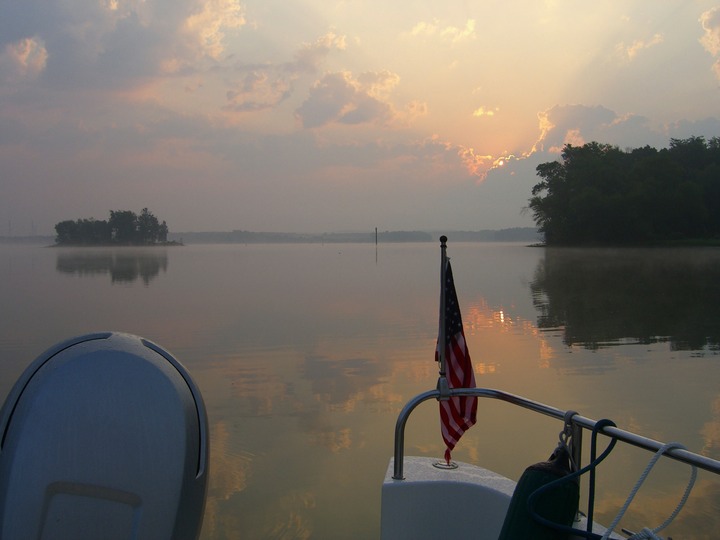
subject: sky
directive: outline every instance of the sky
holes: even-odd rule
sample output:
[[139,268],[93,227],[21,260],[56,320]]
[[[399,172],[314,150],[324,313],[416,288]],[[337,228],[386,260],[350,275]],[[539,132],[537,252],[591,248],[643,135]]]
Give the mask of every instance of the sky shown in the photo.
[[595,141],[627,148],[668,146],[671,138],[720,137],[720,3],[700,0],[627,1],[511,0],[380,1],[376,0],[8,0],[0,4],[0,235],[54,234],[54,224],[66,219],[108,219],[110,210],[150,210],[174,232],[235,230],[305,232],[412,230],[475,230],[533,226],[532,214],[526,210],[538,164],[558,159],[563,145]]

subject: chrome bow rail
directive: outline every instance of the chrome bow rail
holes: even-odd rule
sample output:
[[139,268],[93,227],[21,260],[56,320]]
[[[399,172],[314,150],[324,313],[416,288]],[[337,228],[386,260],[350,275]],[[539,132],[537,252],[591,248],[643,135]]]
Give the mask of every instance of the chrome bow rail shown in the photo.
[[[471,396],[495,399],[503,401],[564,421],[569,411],[565,411],[513,394],[497,390],[485,388],[474,388],[470,389],[449,389],[449,397]],[[405,426],[411,412],[421,403],[430,399],[441,399],[440,390],[431,390],[418,395],[408,402],[398,416],[395,429],[394,458],[393,480],[403,480],[404,436]],[[602,434],[637,447],[656,452],[662,447],[663,443],[611,426],[606,426],[597,431]],[[670,449],[664,454],[668,457],[720,475],[720,461],[682,449]],[[597,421],[582,416],[578,414],[574,414],[568,418],[573,428],[572,443],[572,451],[574,462],[580,466],[580,462],[583,429],[594,430]]]

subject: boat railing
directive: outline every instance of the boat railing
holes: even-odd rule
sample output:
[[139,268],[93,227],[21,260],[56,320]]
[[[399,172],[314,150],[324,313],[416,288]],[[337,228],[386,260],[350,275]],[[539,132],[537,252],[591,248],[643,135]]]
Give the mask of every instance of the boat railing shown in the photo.
[[[582,450],[582,429],[595,430],[598,421],[585,417],[572,411],[566,411],[504,391],[486,388],[449,389],[448,397],[470,396],[500,400],[551,417],[571,423],[572,429],[572,454],[574,462],[580,467]],[[442,397],[439,389],[424,392],[411,399],[400,412],[395,427],[393,480],[403,480],[404,439],[405,427],[410,414],[421,402]],[[664,443],[612,426],[605,426],[597,429],[598,433],[623,442],[655,453],[663,447]],[[667,457],[720,475],[720,461],[679,448],[672,448],[665,451]]]

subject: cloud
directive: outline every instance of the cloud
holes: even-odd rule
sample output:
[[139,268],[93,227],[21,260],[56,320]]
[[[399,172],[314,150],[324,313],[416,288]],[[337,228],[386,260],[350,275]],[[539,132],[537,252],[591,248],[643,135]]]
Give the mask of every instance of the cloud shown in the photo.
[[379,99],[388,96],[392,90],[396,87],[400,80],[398,75],[387,70],[383,70],[378,72],[365,72],[359,75],[357,80],[362,90],[366,92],[370,95]]
[[704,33],[700,40],[703,46],[716,60],[712,68],[717,78],[720,79],[720,7],[715,7],[702,14],[699,20],[703,29]]
[[473,148],[460,145],[457,148],[457,153],[466,169],[471,174],[484,179],[488,170],[492,168],[494,160],[493,155],[483,155]]
[[626,62],[632,62],[641,51],[646,50],[663,43],[664,39],[663,34],[656,33],[653,37],[648,40],[636,40],[629,44],[621,43],[616,46],[616,51],[622,60]]
[[315,73],[321,63],[332,50],[346,50],[346,35],[339,35],[331,31],[317,39],[312,43],[303,44],[300,50],[296,53],[294,62],[286,65],[286,69],[293,72],[297,71]]
[[412,30],[404,35],[414,37],[438,37],[446,41],[454,43],[476,39],[475,27],[476,23],[474,19],[468,19],[465,23],[465,25],[460,27],[450,25],[444,26],[436,19],[431,22],[420,22],[415,25]]
[[455,27],[449,26],[443,29],[440,33],[441,37],[452,40],[452,42],[456,42],[474,39],[476,37],[475,32],[475,22],[473,19],[469,19],[466,23],[464,27]]
[[[146,8],[150,13],[142,11],[140,7],[127,16],[124,24],[118,24],[115,30],[117,38],[112,41],[128,46],[132,38],[123,31],[124,26],[133,27],[141,37],[140,41],[146,50],[143,56],[149,55],[152,60],[150,70],[166,76],[202,70],[223,60],[227,50],[227,33],[247,25],[244,8],[238,0],[183,0],[166,6],[164,0],[158,0]],[[135,55],[126,49],[123,58],[132,59]],[[116,49],[123,51],[126,47],[120,46]],[[169,15],[167,10],[172,10],[174,15]]]
[[635,114],[621,114],[602,106],[570,105],[557,105],[538,114],[540,135],[532,150],[552,154],[558,154],[565,144],[581,145],[592,141],[615,145],[623,149],[648,145],[657,148],[667,147],[671,138],[687,138],[692,136],[715,137],[720,131],[720,119],[709,117],[698,120],[681,120],[666,124],[652,124],[648,118]]
[[195,49],[199,55],[206,55],[218,61],[225,49],[223,44],[224,30],[243,26],[246,22],[242,5],[236,0],[205,0],[199,9],[186,18],[181,28],[181,32],[190,43],[190,48]]
[[704,31],[704,34],[700,41],[708,52],[714,56],[720,54],[720,7],[715,7],[701,14],[700,21],[701,25]]
[[13,43],[8,43],[0,54],[0,82],[7,84],[17,83],[23,81],[36,79],[45,69],[47,62],[48,54],[43,41],[36,37],[21,39]]
[[[593,140],[604,141],[614,126],[617,131],[622,131],[621,124],[643,123],[643,119],[637,117],[619,118],[616,113],[602,106],[593,107],[581,105],[557,105],[538,113],[538,136],[529,147],[519,148],[514,152],[507,152],[496,155],[487,154],[473,148],[458,146],[458,153],[464,164],[467,171],[483,182],[487,179],[489,173],[502,171],[505,177],[513,177],[518,169],[526,173],[542,160],[554,160],[565,144],[581,145]],[[486,111],[482,108],[475,112],[473,116],[480,116]]]
[[666,133],[668,138],[674,138],[679,139],[688,138],[696,136],[701,136],[707,139],[720,136],[720,119],[713,117],[708,117],[703,119],[693,121],[685,120],[681,120],[671,123],[666,126]]
[[428,111],[427,103],[417,100],[413,100],[407,104],[402,112],[398,112],[397,116],[398,120],[407,124],[419,117],[427,115]]
[[[556,160],[565,145],[581,146],[591,141],[618,146],[622,149],[631,149],[648,145],[657,148],[667,147],[671,138],[681,139],[696,136],[711,138],[720,133],[720,119],[710,117],[697,121],[682,120],[664,125],[654,125],[645,117],[633,114],[619,114],[605,106],[569,105],[556,105],[538,114],[538,138],[531,148],[520,150],[516,153],[497,156],[479,156],[467,149],[460,154],[469,172],[473,173],[486,183],[503,184],[513,183],[529,192],[531,185],[527,182],[535,177],[535,168],[538,164]],[[517,189],[519,199],[521,190]]]
[[295,81],[303,74],[313,74],[317,72],[328,55],[334,50],[344,50],[346,46],[346,37],[330,31],[321,36],[311,43],[304,43],[296,53],[292,61],[271,64],[246,66],[238,63],[233,70],[240,74],[240,78],[236,83],[232,83],[232,88],[226,92],[228,102],[222,109],[238,112],[259,111],[273,108],[286,100],[293,94]]
[[438,26],[436,21],[432,23],[423,22],[417,23],[409,33],[409,35],[416,36],[421,36],[434,35],[437,31]]
[[469,170],[485,181],[491,171],[494,176],[501,175],[507,178],[518,173],[526,176],[539,163],[555,160],[566,144],[580,146],[593,141],[617,146],[623,149],[649,145],[657,148],[667,146],[671,137],[687,137],[691,135],[703,135],[717,132],[719,122],[708,120],[702,123],[693,122],[667,126],[652,126],[649,120],[641,115],[629,114],[621,114],[602,106],[575,105],[556,105],[538,113],[538,136],[533,145],[504,155],[475,157],[474,161],[469,161],[467,152],[463,155]]
[[569,106],[556,106],[538,113],[538,117],[541,134],[535,146],[553,153],[559,153],[564,145],[572,140],[578,141],[584,138],[582,134],[590,136],[590,133],[596,132],[599,126],[607,126],[616,119],[616,113],[602,106],[590,107],[579,105],[571,105]]
[[473,117],[480,117],[489,116],[491,117],[495,115],[495,113],[499,112],[499,107],[491,108],[487,108],[482,106],[473,111]]
[[[397,115],[393,106],[387,99],[388,94],[397,84],[400,77],[389,71],[363,73],[356,78],[348,71],[327,74],[312,86],[308,99],[295,111],[304,128],[316,128],[330,123],[351,124],[371,123],[380,124],[387,124]],[[416,110],[417,105],[411,107]]]
[[261,71],[253,71],[246,74],[237,90],[231,90],[226,93],[228,102],[224,109],[241,112],[250,111],[257,111],[271,108],[279,104],[290,96],[293,89],[291,84],[286,78],[275,78],[271,80],[267,72]]
[[45,52],[44,84],[56,89],[80,86],[86,89],[128,88],[151,79],[205,68],[210,63],[218,62],[226,51],[226,34],[245,25],[244,9],[237,0],[158,0],[150,2],[86,1],[63,3],[28,0],[16,14],[4,6],[0,20],[0,43],[7,49],[8,44],[30,43],[41,44]]
[[551,153],[559,153],[565,144],[581,145],[593,141],[617,145],[623,147],[634,145],[639,141],[652,145],[665,144],[664,135],[650,126],[647,118],[633,114],[621,115],[603,106],[569,105],[557,105],[538,114],[540,135],[534,146],[534,150],[544,150]]

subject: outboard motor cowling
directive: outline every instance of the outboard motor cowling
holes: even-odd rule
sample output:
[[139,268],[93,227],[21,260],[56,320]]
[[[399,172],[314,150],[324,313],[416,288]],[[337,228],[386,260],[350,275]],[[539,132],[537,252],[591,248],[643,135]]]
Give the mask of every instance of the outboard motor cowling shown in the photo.
[[23,373],[8,396],[0,413],[0,538],[17,540],[45,538],[60,539],[169,539],[197,539],[202,522],[208,475],[208,425],[205,407],[199,391],[186,369],[169,353],[153,343],[136,336],[117,333],[97,333],[68,340],[44,352]]

